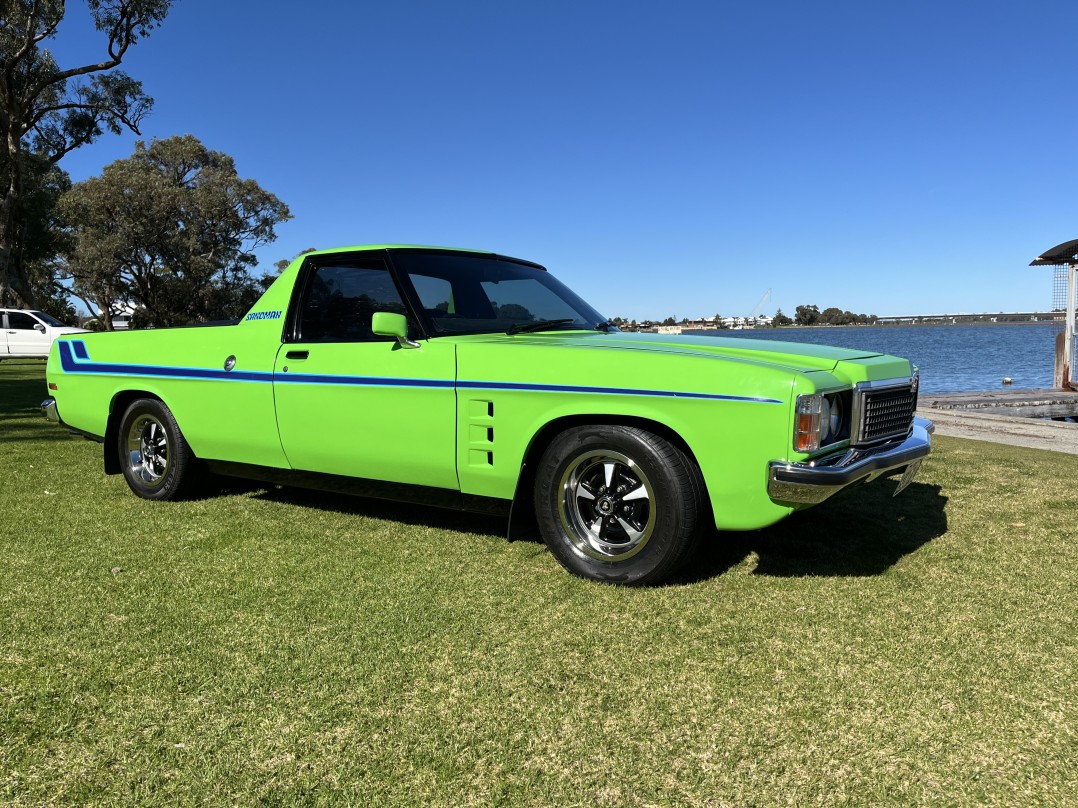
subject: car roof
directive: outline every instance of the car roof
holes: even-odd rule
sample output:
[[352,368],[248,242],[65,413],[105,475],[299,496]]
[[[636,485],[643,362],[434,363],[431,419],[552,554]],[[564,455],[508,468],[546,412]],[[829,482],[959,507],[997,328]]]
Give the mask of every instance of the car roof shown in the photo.
[[399,244],[367,244],[323,249],[304,254],[302,257],[322,255],[330,255],[339,253],[369,251],[395,250],[415,252],[450,253],[481,255],[489,257],[498,258],[533,267],[545,271],[546,267],[532,261],[517,258],[486,250],[425,245]]

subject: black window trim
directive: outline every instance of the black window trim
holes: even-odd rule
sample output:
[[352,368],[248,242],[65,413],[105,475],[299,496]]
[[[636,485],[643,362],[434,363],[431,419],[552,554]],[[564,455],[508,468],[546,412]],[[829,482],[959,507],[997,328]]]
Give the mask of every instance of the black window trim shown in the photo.
[[[387,250],[359,250],[330,253],[313,256],[305,260],[299,271],[291,293],[288,312],[282,334],[282,342],[287,344],[304,342],[297,335],[302,297],[314,274],[319,268],[333,266],[343,266],[363,260],[377,261],[388,272],[396,290],[403,303],[411,321],[417,323],[423,333],[412,338],[426,338],[424,322],[416,316],[415,306],[403,286],[396,270],[388,259]],[[354,344],[379,344],[385,341],[369,341],[365,340]]]
[[417,292],[405,273],[396,266],[393,260],[393,254],[420,254],[462,257],[472,256],[479,258],[509,262],[546,272],[546,268],[540,264],[491,252],[460,250],[440,248],[402,247],[396,248],[360,249],[312,255],[305,260],[298,273],[290,295],[288,311],[282,331],[282,343],[287,344],[302,342],[297,337],[300,312],[300,301],[313,273],[321,266],[342,265],[366,258],[381,261],[386,267],[412,321],[417,324],[420,333],[410,336],[414,339],[429,339],[444,336],[461,336],[473,333],[490,333],[489,331],[457,332],[451,334],[438,334],[428,319],[428,315],[420,304]]
[[[406,298],[409,302],[409,309],[421,325],[425,338],[436,339],[444,337],[454,337],[476,335],[488,335],[495,332],[486,329],[454,331],[450,333],[438,332],[429,318],[426,309],[422,307],[419,295],[405,272],[393,264],[392,258],[393,254],[413,254],[436,255],[455,257],[470,257],[512,263],[545,272],[549,272],[544,265],[492,252],[448,249],[442,248],[401,247],[388,249],[389,260],[399,287],[407,290]],[[594,329],[579,329],[589,331]]]

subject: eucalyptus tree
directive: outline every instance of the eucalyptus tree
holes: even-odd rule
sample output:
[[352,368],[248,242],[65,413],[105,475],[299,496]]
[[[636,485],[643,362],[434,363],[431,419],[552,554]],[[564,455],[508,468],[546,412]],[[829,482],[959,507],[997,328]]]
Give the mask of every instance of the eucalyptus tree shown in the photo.
[[144,143],[138,141],[134,155],[106,166],[102,174],[74,185],[60,200],[60,211],[69,228],[66,271],[78,296],[105,315],[115,312],[122,304],[137,307],[136,324],[167,326],[197,321],[237,318],[252,305],[263,289],[248,272],[257,262],[253,251],[276,239],[275,226],[291,217],[286,204],[252,180],[240,178],[230,155],[208,149],[192,134]]
[[62,68],[46,46],[55,36],[67,10],[64,0],[0,0],[0,148],[0,303],[36,304],[36,296],[27,268],[27,215],[24,208],[36,177],[48,174],[41,166],[54,166],[68,153],[95,140],[106,130],[119,134],[125,128],[138,133],[140,123],[154,103],[139,82],[117,69],[133,44],[150,33],[167,15],[172,0],[85,0],[95,28],[103,35],[103,53],[99,60]]

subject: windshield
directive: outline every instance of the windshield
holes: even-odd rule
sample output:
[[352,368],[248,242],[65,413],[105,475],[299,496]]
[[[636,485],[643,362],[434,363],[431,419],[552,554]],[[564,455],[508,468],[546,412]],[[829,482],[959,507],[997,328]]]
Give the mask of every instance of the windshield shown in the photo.
[[394,263],[411,283],[433,334],[488,333],[551,330],[593,330],[606,319],[547,272],[539,268],[496,257],[403,252],[393,254]]

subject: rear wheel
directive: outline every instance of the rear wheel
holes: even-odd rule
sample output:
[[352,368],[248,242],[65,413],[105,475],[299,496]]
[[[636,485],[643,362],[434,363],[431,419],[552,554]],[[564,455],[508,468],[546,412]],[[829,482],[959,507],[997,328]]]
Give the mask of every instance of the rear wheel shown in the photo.
[[131,490],[141,498],[167,500],[181,498],[190,487],[194,457],[173,415],[166,405],[155,399],[138,399],[130,405],[122,418],[118,436],[118,451],[122,472]]
[[537,517],[545,542],[563,566],[575,574],[595,580],[625,584],[650,584],[662,581],[685,562],[696,545],[704,489],[696,465],[679,448],[655,434],[637,428],[621,426],[576,427],[561,434],[545,451],[536,475],[535,496]]

